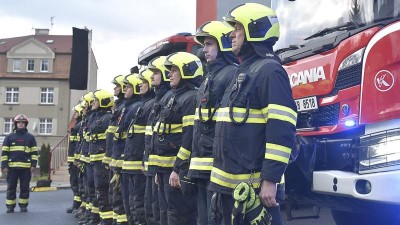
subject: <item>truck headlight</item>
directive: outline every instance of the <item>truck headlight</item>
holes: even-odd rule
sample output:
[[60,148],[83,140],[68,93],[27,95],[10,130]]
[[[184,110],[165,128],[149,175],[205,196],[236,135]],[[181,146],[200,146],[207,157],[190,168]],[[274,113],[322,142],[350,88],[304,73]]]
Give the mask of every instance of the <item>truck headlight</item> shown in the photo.
[[387,171],[392,170],[400,166],[400,129],[396,129],[388,131],[382,132],[369,135],[361,139],[361,145],[359,153],[359,169],[360,173],[368,173],[382,171]]
[[350,67],[359,63],[361,63],[363,54],[365,49],[365,47],[364,47],[355,52],[343,60],[340,65],[338,70],[340,71],[341,70]]

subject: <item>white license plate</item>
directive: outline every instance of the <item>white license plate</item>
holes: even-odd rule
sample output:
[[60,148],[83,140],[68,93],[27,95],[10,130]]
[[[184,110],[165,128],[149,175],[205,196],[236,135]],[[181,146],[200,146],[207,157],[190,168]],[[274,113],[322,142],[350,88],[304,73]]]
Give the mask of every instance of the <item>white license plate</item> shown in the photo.
[[298,112],[314,110],[318,109],[318,105],[316,96],[312,96],[314,97],[309,97],[300,99],[296,99],[295,101],[297,106],[297,110]]

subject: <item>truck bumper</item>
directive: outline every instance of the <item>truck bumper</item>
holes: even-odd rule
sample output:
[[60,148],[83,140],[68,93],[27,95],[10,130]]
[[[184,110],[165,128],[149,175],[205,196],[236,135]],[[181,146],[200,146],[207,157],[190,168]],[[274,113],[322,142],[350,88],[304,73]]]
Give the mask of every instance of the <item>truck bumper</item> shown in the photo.
[[400,171],[393,171],[360,175],[355,173],[332,170],[328,171],[319,171],[313,172],[313,191],[316,192],[333,195],[347,196],[351,196],[358,199],[400,205]]

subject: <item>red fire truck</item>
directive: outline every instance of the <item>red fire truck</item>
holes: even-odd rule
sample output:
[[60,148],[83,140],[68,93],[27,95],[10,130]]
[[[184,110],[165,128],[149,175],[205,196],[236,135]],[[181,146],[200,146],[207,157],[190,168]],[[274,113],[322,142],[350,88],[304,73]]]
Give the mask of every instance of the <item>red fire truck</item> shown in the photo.
[[286,172],[287,211],[289,219],[295,219],[291,213],[294,205],[308,204],[330,208],[337,225],[400,224],[400,0],[331,0],[317,1],[313,0],[281,1],[272,1],[272,6],[277,12],[281,27],[281,37],[275,49],[280,56],[289,75],[293,93],[298,108],[297,135],[297,143],[293,152],[291,162]]
[[178,34],[168,37],[159,41],[148,47],[140,53],[138,57],[138,61],[139,65],[147,65],[149,61],[155,57],[160,56],[166,56],[170,54],[175,52],[182,51],[188,52],[196,55],[203,53],[199,50],[203,47],[194,41],[194,36],[190,33],[178,33]]

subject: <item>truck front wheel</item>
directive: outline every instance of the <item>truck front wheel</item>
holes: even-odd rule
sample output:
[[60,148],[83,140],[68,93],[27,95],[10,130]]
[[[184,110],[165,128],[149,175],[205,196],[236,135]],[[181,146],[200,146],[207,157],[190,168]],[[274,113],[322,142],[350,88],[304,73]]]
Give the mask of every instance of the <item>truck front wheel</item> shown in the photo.
[[361,213],[349,212],[345,211],[331,210],[332,216],[336,224],[337,225],[353,225],[357,224],[368,225],[375,225],[379,224],[392,225],[400,225],[400,216],[392,215],[394,216],[386,215],[384,214],[386,213],[378,212],[376,214],[368,213]]

